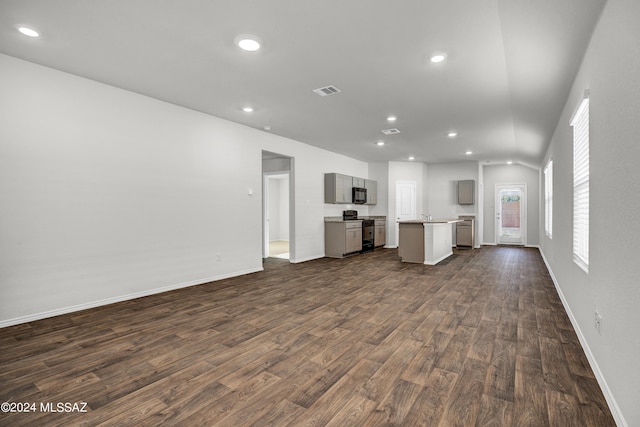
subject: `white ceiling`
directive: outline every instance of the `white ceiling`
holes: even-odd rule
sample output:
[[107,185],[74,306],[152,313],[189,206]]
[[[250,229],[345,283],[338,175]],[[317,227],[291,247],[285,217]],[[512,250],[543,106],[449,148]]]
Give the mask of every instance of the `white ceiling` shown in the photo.
[[[595,25],[606,0],[278,0],[119,0],[97,1],[73,0],[0,0],[0,52],[257,128],[271,127],[270,132],[366,161],[399,161],[413,154],[418,162],[435,163],[473,160],[500,163],[508,160],[539,166]],[[247,32],[262,37],[265,48],[253,53],[241,51],[234,45],[234,37]],[[16,31],[16,24],[25,24],[40,30],[41,38],[29,39]],[[323,98],[311,90],[333,84],[343,92]],[[435,51],[447,52],[447,61],[434,65],[427,60]],[[384,137],[380,130],[397,127],[399,134]],[[385,121],[390,113],[399,117],[395,124]],[[250,115],[242,111],[245,104],[256,108]],[[446,136],[451,129],[460,133],[454,140]],[[374,144],[380,139],[387,143],[381,148]]]

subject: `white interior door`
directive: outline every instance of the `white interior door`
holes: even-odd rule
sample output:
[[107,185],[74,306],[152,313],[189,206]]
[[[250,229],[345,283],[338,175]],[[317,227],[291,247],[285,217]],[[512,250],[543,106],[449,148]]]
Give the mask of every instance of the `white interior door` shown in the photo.
[[501,244],[524,245],[526,242],[526,186],[523,184],[497,184],[496,189],[496,243]]
[[[416,181],[396,181],[396,221],[399,221],[416,219],[417,215],[416,206]],[[396,224],[395,231],[395,241],[397,246],[399,240],[399,228]]]

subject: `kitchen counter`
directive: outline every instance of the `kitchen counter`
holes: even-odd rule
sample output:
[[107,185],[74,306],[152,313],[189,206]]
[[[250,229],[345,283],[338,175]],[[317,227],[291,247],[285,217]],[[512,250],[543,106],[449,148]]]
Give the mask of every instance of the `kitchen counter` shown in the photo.
[[330,222],[347,222],[352,221],[373,220],[386,220],[386,216],[360,216],[355,220],[344,220],[342,216],[328,216],[323,218],[325,223]]
[[325,217],[324,220],[325,223],[329,223],[329,222],[333,223],[354,222],[362,222],[362,219],[360,218],[354,220],[350,219],[349,220],[345,220],[341,217]]
[[446,223],[451,224],[459,222],[461,222],[464,220],[456,219],[445,219],[425,220],[421,220],[417,219],[415,220],[410,220],[398,221],[398,223],[423,224],[444,224]]
[[399,236],[398,253],[402,262],[422,263],[429,265],[434,265],[452,255],[453,240],[452,237],[452,224],[462,221],[457,219],[437,219],[435,220],[412,220],[398,221],[399,227]]

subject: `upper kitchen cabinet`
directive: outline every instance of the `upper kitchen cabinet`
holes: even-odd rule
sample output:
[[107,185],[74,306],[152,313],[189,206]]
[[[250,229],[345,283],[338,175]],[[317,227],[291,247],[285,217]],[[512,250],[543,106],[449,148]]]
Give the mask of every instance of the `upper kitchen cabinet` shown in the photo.
[[457,185],[458,189],[458,204],[463,205],[474,205],[475,201],[474,199],[475,191],[475,180],[460,180]]
[[365,179],[364,186],[366,188],[367,192],[366,204],[368,205],[372,205],[377,204],[377,181]]
[[325,185],[325,203],[340,204],[349,204],[353,203],[353,188],[365,188],[367,192],[366,204],[372,205],[377,203],[377,182],[372,180],[344,175],[336,173],[327,173],[324,175]]
[[353,177],[335,173],[327,173],[324,178],[325,182],[325,203],[341,203],[348,204],[352,203],[352,199]]

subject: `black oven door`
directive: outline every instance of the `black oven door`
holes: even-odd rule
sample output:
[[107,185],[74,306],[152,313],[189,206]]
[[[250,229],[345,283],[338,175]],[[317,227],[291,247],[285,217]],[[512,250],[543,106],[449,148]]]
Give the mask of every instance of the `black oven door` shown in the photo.
[[354,187],[353,186],[352,193],[352,202],[355,204],[362,204],[366,203],[366,192],[367,192],[366,188]]

